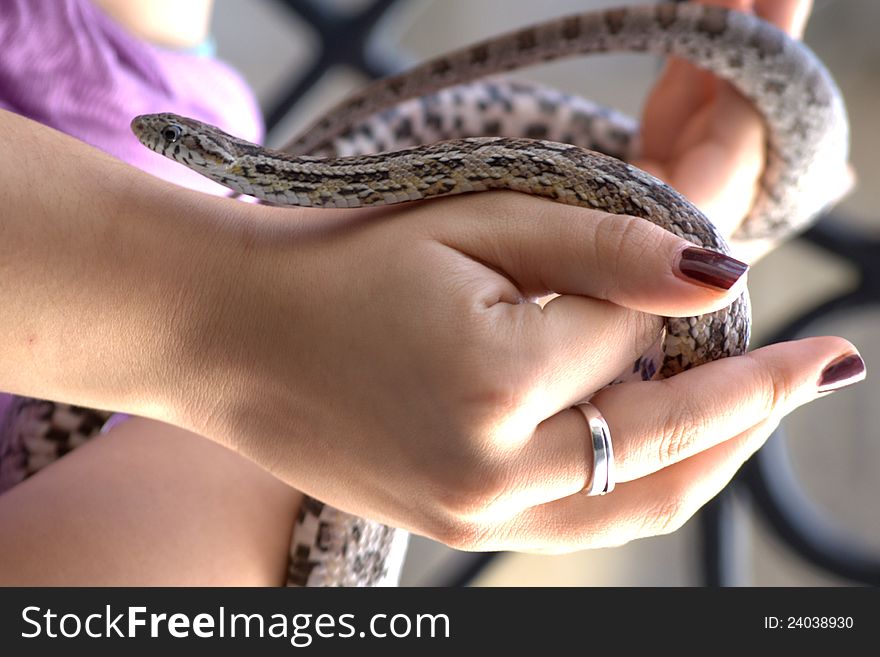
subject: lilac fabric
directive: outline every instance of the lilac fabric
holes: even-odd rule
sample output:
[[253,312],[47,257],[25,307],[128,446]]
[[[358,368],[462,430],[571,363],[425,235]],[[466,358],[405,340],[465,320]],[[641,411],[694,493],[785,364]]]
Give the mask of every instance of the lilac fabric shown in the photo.
[[137,114],[170,111],[204,120],[253,142],[262,139],[261,117],[254,99],[246,84],[231,68],[216,60],[158,48],[136,38],[87,0],[3,0],[0,4],[0,106],[70,134],[118,158],[158,176],[195,189],[224,194],[225,189],[140,145],[129,129],[130,120]]
[[[228,190],[142,146],[129,130],[130,121],[137,114],[170,111],[209,122],[250,141],[259,142],[263,136],[262,118],[252,92],[240,76],[228,66],[209,57],[159,48],[138,39],[87,0],[0,0],[0,107],[35,120],[73,136],[158,177],[195,189],[216,194],[227,194]],[[0,393],[0,432],[4,426],[3,417],[13,397]],[[0,456],[3,440],[0,434]]]

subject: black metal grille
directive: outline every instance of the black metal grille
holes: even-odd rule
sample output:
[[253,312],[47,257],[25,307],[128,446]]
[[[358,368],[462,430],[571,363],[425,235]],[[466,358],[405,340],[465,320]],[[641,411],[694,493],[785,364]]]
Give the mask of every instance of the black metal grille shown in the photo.
[[[869,551],[855,538],[840,530],[828,516],[817,509],[803,492],[793,473],[781,428],[743,469],[731,485],[700,513],[704,583],[710,586],[741,585],[737,571],[737,542],[733,537],[739,529],[733,515],[734,496],[743,493],[750,494],[758,511],[775,534],[793,551],[820,569],[858,583],[880,585],[880,556]],[[288,89],[267,112],[267,126],[271,131],[328,71],[338,66],[350,67],[370,78],[384,77],[403,68],[407,60],[402,53],[372,48],[378,24],[388,11],[406,0],[375,0],[350,13],[319,0],[274,0],[300,16],[318,35],[320,52],[312,65],[288,84]],[[880,243],[840,220],[827,216],[798,239],[805,240],[846,261],[859,272],[859,283],[856,289],[821,305],[797,318],[767,342],[794,339],[812,323],[827,316],[869,306],[880,306]],[[469,585],[498,554],[487,553],[463,556],[464,567],[444,584],[451,586]]]
[[376,47],[375,37],[379,23],[391,8],[402,4],[402,0],[374,0],[358,10],[348,12],[334,7],[332,3],[319,0],[275,0],[280,4],[295,12],[317,35],[319,53],[311,65],[288,83],[286,91],[266,112],[267,129],[271,132],[278,124],[309,92],[325,74],[337,67],[347,67],[373,79],[385,77],[404,68],[407,60],[401,52]]

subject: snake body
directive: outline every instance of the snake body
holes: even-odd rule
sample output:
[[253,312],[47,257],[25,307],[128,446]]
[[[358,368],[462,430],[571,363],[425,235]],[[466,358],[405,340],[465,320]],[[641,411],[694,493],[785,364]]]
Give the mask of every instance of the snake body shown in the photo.
[[[780,238],[802,227],[840,196],[827,182],[848,158],[848,124],[840,93],[823,65],[805,46],[754,16],[702,5],[669,3],[592,12],[553,20],[484,41],[427,62],[407,72],[372,84],[350,97],[278,152],[240,140],[214,127],[174,114],[141,115],[131,126],[145,146],[174,159],[232,189],[275,204],[320,207],[357,207],[395,203],[500,188],[546,197],[564,203],[642,217],[702,247],[726,253],[729,249],[710,221],[674,189],[620,160],[638,155],[637,126],[631,119],[583,100],[531,83],[490,75],[570,55],[614,51],[637,51],[680,56],[726,79],[754,103],[767,124],[767,161],[753,208],[735,238]],[[304,585],[373,585],[396,582],[406,539],[405,533],[340,511],[309,497],[301,509],[291,547],[290,583]],[[749,341],[749,305],[745,295],[723,310],[699,317],[667,319],[662,364],[643,358],[636,366],[641,377],[668,376],[710,360],[743,353]]]
[[[776,27],[752,15],[693,3],[665,3],[651,6],[625,7],[581,14],[553,20],[489,39],[427,62],[407,72],[368,86],[331,110],[281,150],[289,152],[329,155],[339,150],[339,137],[350,138],[360,131],[387,136],[376,140],[379,150],[401,145],[398,136],[414,132],[412,123],[421,120],[420,138],[427,137],[423,129],[441,123],[445,115],[453,122],[465,120],[460,108],[468,90],[451,88],[491,74],[573,55],[612,52],[645,52],[682,57],[728,81],[753,102],[768,126],[767,160],[760,193],[736,238],[778,237],[801,227],[837,199],[828,186],[829,175],[847,162],[849,141],[848,124],[843,98],[828,71],[811,50]],[[552,103],[546,104],[532,126],[539,130],[554,121],[556,109]],[[510,115],[521,115],[516,95],[505,97],[504,89],[495,88],[497,101],[511,105]],[[421,98],[421,112],[398,106],[403,98]],[[445,98],[430,95],[441,89],[450,89]],[[495,134],[486,124],[477,135]]]

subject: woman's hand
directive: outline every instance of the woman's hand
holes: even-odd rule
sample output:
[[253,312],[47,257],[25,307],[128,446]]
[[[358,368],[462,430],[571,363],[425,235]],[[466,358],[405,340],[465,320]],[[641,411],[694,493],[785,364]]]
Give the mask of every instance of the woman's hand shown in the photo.
[[[2,111],[1,166],[6,193],[0,256],[4,285],[0,285],[0,380],[7,391],[128,412],[178,425],[229,446],[293,486],[343,509],[408,528],[459,547],[563,550],[615,543],[675,526],[720,488],[783,413],[817,395],[818,386],[860,378],[858,358],[825,369],[855,349],[842,339],[824,338],[780,345],[701,367],[664,382],[626,383],[602,391],[593,399],[610,423],[622,484],[604,499],[576,494],[591,482],[586,422],[569,407],[599,390],[657,339],[663,315],[694,315],[727,305],[743,287],[742,267],[723,259],[708,267],[680,239],[641,219],[614,216],[511,193],[487,193],[375,211],[300,211],[243,204],[181,189],[123,165],[74,140]],[[550,292],[561,295],[542,305],[532,301]]]
[[[652,314],[693,315],[726,306],[743,288],[742,269],[723,259],[708,271],[690,268],[686,242],[644,220],[569,207],[513,193],[486,193],[377,211],[308,211],[242,206],[240,221],[231,223],[235,246],[222,254],[224,265],[205,297],[212,302],[190,312],[204,322],[178,352],[175,423],[225,443],[294,486],[341,509],[410,529],[459,548],[562,550],[612,544],[674,528],[719,490],[786,412],[817,396],[823,370],[834,360],[856,352],[844,339],[824,338],[781,345],[701,367],[667,381],[629,383],[602,390],[593,401],[610,423],[621,485],[604,499],[577,494],[590,483],[591,460],[586,423],[570,406],[600,390],[657,339],[662,319]],[[533,300],[549,292],[561,294],[542,307]]]
[[[765,162],[766,134],[764,123],[752,104],[729,84],[683,60],[672,58],[648,99],[643,112],[642,129],[642,158],[635,164],[667,182],[697,205],[729,238],[741,224],[753,202]],[[704,3],[754,13],[799,39],[802,35],[812,6],[811,0],[703,0]],[[731,243],[736,256],[751,263],[776,245],[771,239]],[[842,190],[852,185],[852,173],[842,169],[840,180],[827,182]]]

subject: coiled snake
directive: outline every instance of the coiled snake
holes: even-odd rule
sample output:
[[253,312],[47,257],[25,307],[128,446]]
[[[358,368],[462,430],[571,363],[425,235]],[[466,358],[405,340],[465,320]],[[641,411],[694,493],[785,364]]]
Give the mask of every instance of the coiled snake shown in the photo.
[[[636,126],[629,118],[539,85],[487,75],[570,55],[611,51],[643,51],[682,57],[728,80],[757,106],[768,127],[766,164],[756,201],[736,238],[780,238],[802,227],[838,197],[827,183],[848,157],[848,126],[841,96],[825,68],[805,46],[754,16],[696,4],[662,4],[594,12],[558,19],[478,43],[369,86],[338,106],[281,151],[273,151],[238,139],[195,120],[168,114],[140,116],[131,125],[145,146],[174,159],[232,189],[280,205],[351,207],[395,203],[498,188],[547,197],[559,202],[643,217],[698,245],[725,253],[729,249],[711,223],[681,195],[651,176],[621,161],[637,155]],[[406,541],[405,533],[347,514],[307,497],[297,523],[291,548],[290,583],[302,585],[372,585],[396,582]],[[662,364],[640,358],[641,376],[667,376],[704,362],[745,352],[749,333],[749,302],[745,295],[724,310],[700,317],[667,319]]]

